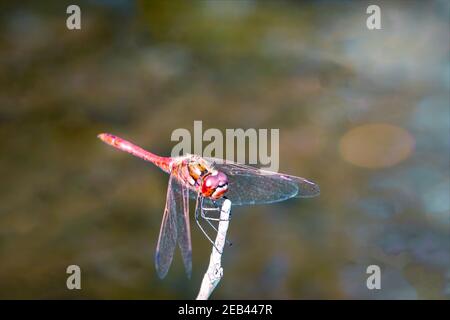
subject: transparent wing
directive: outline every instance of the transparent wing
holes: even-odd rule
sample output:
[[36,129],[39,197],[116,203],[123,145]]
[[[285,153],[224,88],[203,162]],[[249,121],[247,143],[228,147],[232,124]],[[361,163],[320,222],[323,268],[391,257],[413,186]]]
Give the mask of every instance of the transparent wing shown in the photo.
[[[175,181],[172,187],[177,193],[181,193],[184,191],[181,189],[185,188],[185,186],[180,183],[175,179]],[[187,191],[188,195],[188,198],[193,199],[197,199],[198,193],[195,191],[186,187]]]
[[[190,279],[192,268],[192,252],[191,239],[189,219],[189,191],[187,187],[181,184],[181,193],[176,192],[175,197],[181,197],[181,200],[177,200],[179,205],[181,202],[183,207],[177,210],[177,226],[178,244],[181,251],[182,257],[186,272]],[[175,184],[179,184],[177,183],[174,181]]]
[[303,178],[284,174],[276,173],[241,164],[226,160],[214,158],[204,158],[216,169],[226,174],[229,182],[227,194],[225,196],[230,199],[233,205],[262,204],[278,202],[294,197],[313,197],[319,195],[320,189],[318,185]]
[[[157,272],[160,278],[164,278],[168,271],[172,262],[174,251],[177,241],[181,250],[184,264],[189,277],[191,272],[191,247],[188,211],[189,210],[187,189],[182,187],[174,188],[174,186],[178,184],[175,177],[171,175],[169,179],[166,202],[166,206],[164,212],[155,257],[155,264]],[[178,192],[180,188],[182,192]]]

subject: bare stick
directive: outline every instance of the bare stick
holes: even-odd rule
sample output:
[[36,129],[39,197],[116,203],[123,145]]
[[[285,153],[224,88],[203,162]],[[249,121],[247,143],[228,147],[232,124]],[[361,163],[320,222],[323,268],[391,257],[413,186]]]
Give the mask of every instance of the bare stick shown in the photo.
[[226,241],[226,235],[229,224],[230,215],[231,207],[231,200],[226,199],[221,207],[220,220],[218,227],[217,235],[215,241],[215,246],[213,246],[208,269],[204,275],[200,290],[196,299],[199,300],[207,300],[210,296],[217,285],[223,276],[223,269],[221,265],[221,259],[223,251],[224,246]]

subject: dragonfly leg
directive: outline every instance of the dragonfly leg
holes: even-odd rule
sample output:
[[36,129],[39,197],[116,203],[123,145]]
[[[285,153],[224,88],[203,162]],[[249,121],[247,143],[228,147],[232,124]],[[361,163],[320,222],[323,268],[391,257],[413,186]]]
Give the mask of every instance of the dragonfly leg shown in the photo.
[[[202,211],[203,203],[203,199],[202,197],[199,204],[197,199],[197,206],[195,214],[195,218],[197,225],[202,232],[205,236],[211,243],[217,251],[217,253],[218,251],[221,255],[222,253],[217,247],[214,242],[201,225],[200,222],[200,215],[204,216],[203,215]],[[200,210],[200,214],[199,216],[199,212]],[[214,228],[216,231],[218,230]],[[207,221],[209,222],[210,221],[206,220]],[[211,225],[212,227],[212,225],[210,222]]]
[[210,217],[206,216],[206,213],[204,212],[209,210],[206,210],[210,208],[202,208],[201,213],[201,217],[207,221],[210,222],[210,220],[213,221],[221,221],[221,219],[217,218]]
[[214,229],[215,232],[218,232],[218,229],[214,226],[212,222],[203,215],[205,214],[202,214],[202,218],[210,225],[212,229]]
[[214,242],[209,236],[202,226],[201,225],[198,218],[197,220],[196,218],[196,222],[198,226],[205,236],[211,243],[220,254],[222,254],[222,253],[216,246]]
[[204,211],[220,211],[220,208],[214,207],[216,208],[203,208]]
[[[218,232],[217,228],[213,225],[213,223],[209,221],[207,217],[204,217],[202,214],[202,218],[204,218],[204,219],[211,227],[212,228],[216,231],[214,232]],[[227,239],[225,239],[226,244],[230,246],[232,246],[232,242]],[[221,220],[224,221],[226,220]]]
[[[211,227],[216,232],[218,232],[218,230],[210,220],[215,221],[228,221],[231,219],[225,220],[216,218],[208,217],[207,217],[204,211],[218,211],[222,209],[220,207],[210,208],[204,208],[202,202],[201,212],[201,216]],[[230,240],[225,239],[227,245],[232,246],[232,242],[228,241]],[[214,205],[216,205],[217,207],[217,205],[214,201]]]
[[205,210],[206,212],[211,211],[221,211],[221,206],[220,208],[216,202],[214,202],[214,205],[217,207],[211,208],[206,208],[202,206],[201,210],[201,214],[202,218],[208,221],[209,223],[209,220],[214,221],[228,221],[232,219],[230,218],[226,220],[223,220],[223,219],[206,216]]

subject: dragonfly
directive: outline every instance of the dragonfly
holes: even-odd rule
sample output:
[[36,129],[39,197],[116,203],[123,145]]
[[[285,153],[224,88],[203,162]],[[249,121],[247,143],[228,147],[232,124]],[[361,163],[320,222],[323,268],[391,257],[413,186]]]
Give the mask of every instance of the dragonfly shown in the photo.
[[217,232],[217,230],[211,221],[221,221],[211,215],[211,211],[220,211],[220,202],[229,199],[232,205],[268,204],[282,201],[292,198],[308,198],[317,196],[321,192],[318,185],[304,178],[269,171],[223,159],[206,157],[191,154],[175,157],[164,157],[156,155],[136,145],[131,142],[109,133],[101,133],[97,137],[110,146],[152,163],[170,175],[167,190],[166,202],[158,239],[155,257],[155,265],[158,276],[162,279],[166,276],[171,265],[176,246],[179,246],[187,276],[191,277],[192,267],[192,253],[191,236],[189,220],[189,198],[196,199],[195,218],[197,225],[214,246],[214,243],[200,223],[200,218],[207,222]]

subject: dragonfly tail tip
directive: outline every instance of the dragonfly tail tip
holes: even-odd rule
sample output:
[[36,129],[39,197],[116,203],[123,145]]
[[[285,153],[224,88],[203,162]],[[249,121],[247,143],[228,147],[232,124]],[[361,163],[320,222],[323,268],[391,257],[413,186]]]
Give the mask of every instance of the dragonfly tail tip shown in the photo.
[[106,138],[106,133],[101,133],[97,135],[97,138],[101,139],[99,140],[104,140],[105,136]]

